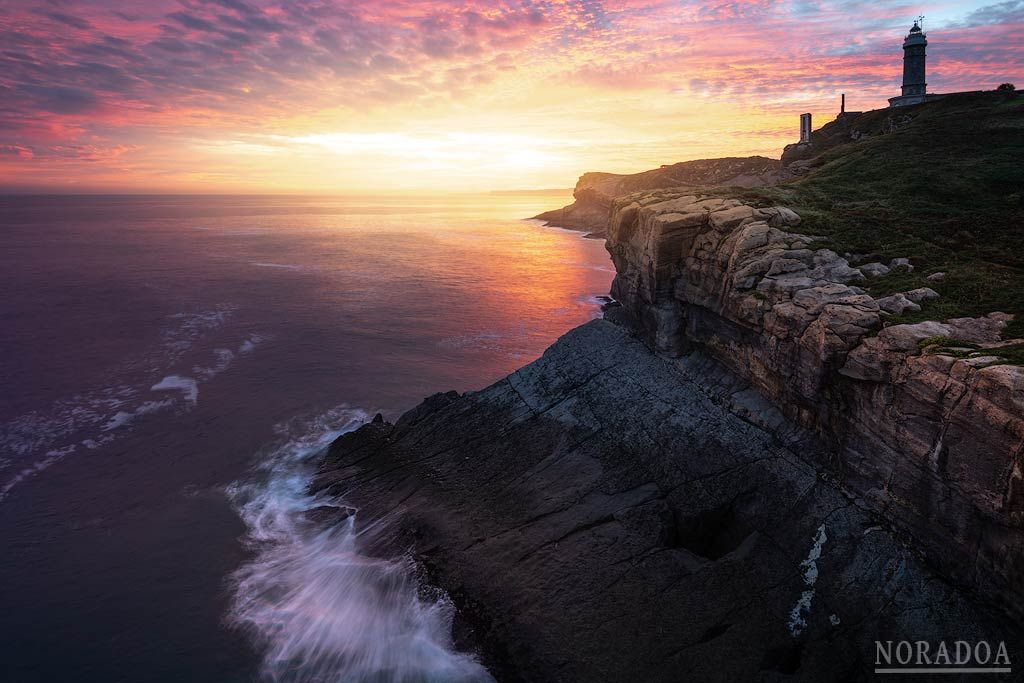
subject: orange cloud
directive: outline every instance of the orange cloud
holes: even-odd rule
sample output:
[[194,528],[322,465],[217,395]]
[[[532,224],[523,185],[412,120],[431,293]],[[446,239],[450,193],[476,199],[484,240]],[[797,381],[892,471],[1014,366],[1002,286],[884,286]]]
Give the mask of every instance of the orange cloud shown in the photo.
[[[184,191],[279,191],[452,190],[571,185],[585,169],[632,171],[663,163],[711,155],[773,153],[792,138],[792,118],[801,111],[832,114],[839,91],[858,110],[880,106],[899,89],[902,39],[910,20],[902,0],[871,3],[813,0],[743,0],[708,4],[650,0],[160,0],[142,5],[124,0],[81,0],[70,5],[28,0],[0,17],[0,185]],[[987,6],[981,1],[939,7],[928,21],[930,86],[935,91],[989,88],[1024,74],[1024,3],[1012,0]]]

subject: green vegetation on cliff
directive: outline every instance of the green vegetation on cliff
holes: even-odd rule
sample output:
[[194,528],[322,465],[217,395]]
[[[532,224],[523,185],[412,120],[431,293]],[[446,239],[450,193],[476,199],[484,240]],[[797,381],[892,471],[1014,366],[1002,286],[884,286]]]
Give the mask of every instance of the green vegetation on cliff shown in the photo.
[[[914,107],[871,111],[824,126],[814,137],[815,146],[827,150],[811,162],[809,174],[776,187],[729,191],[748,200],[789,206],[805,219],[800,231],[825,237],[835,251],[866,254],[865,262],[909,257],[916,268],[911,274],[897,270],[866,285],[875,297],[925,286],[938,290],[942,298],[924,305],[923,311],[898,317],[898,322],[980,315],[999,310],[1017,315],[1004,336],[1024,336],[1024,95],[994,92],[950,97]],[[941,282],[926,281],[928,275],[940,272],[947,274]]]

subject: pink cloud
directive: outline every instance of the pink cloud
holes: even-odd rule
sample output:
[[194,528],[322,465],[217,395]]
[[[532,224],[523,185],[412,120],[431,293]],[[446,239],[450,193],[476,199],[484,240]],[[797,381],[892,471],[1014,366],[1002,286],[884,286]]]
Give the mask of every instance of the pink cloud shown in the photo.
[[20,159],[31,159],[35,156],[33,152],[30,148],[20,145],[0,145],[0,156],[7,157],[14,157]]
[[[0,21],[0,139],[6,167],[76,156],[97,166],[119,156],[108,152],[127,146],[134,154],[155,141],[225,129],[256,133],[277,122],[343,108],[361,113],[394,107],[459,106],[474,99],[507,104],[511,95],[501,89],[502,76],[514,73],[517,83],[553,90],[563,84],[591,89],[597,99],[649,91],[657,98],[683,97],[769,112],[816,106],[845,90],[861,107],[879,106],[899,88],[900,43],[914,11],[903,0],[819,2],[812,0],[743,0],[691,4],[668,0],[160,0],[144,3],[125,0],[80,0],[72,4],[28,0],[5,5]],[[930,27],[930,88],[939,91],[991,88],[1003,81],[1024,81],[1024,3],[1013,0],[988,6],[969,2],[958,17]],[[577,103],[565,103],[568,117]]]

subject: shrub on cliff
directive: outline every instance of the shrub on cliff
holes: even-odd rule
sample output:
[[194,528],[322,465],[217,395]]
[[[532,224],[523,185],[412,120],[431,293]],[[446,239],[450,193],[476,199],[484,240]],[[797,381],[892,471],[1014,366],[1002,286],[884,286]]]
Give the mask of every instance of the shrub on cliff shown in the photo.
[[[1006,336],[1024,336],[1024,207],[1018,199],[1024,189],[1024,95],[991,92],[984,94],[958,95],[899,110],[910,119],[907,124],[884,133],[882,123],[893,114],[891,109],[866,112],[855,119],[826,125],[821,132],[827,136],[831,125],[878,131],[865,139],[832,147],[814,160],[810,174],[779,186],[742,192],[745,199],[788,206],[804,217],[803,232],[825,236],[836,251],[864,254],[874,261],[908,256],[916,267],[912,273],[894,273],[871,281],[871,294],[879,296],[917,287],[934,286],[942,298],[924,305],[922,311],[901,317],[901,322],[987,314],[997,310],[1017,315]],[[927,275],[940,271],[947,274],[941,283],[926,283]]]

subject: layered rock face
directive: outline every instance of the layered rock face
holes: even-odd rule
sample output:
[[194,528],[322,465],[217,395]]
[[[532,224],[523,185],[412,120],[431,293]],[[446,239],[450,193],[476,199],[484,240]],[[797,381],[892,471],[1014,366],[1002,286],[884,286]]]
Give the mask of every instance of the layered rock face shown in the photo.
[[770,431],[738,417],[725,402],[741,404],[779,431],[787,420],[750,386],[703,352],[676,361],[653,353],[625,328],[600,319],[568,333],[535,362],[480,392],[435,395],[391,425],[378,420],[336,440],[323,462],[316,486],[358,509],[355,522],[381,554],[411,549],[431,583],[445,589],[459,607],[461,643],[478,645],[498,681],[622,682],[772,680],[874,680],[875,640],[1005,641],[1015,662],[1019,656],[1019,634],[975,606],[921,563],[894,535],[823,475],[825,468],[797,457],[802,444],[793,433],[787,446]]
[[[1019,616],[1024,592],[1024,496],[1021,489],[1024,452],[1024,368],[1007,364],[998,357],[999,336],[1008,316],[883,327],[888,300],[877,301],[858,286],[868,276],[828,249],[815,248],[815,237],[798,233],[799,217],[783,207],[755,208],[730,199],[706,198],[677,191],[661,191],[620,197],[613,206],[607,244],[618,273],[611,292],[652,345],[663,354],[677,355],[698,347],[752,385],[786,416],[788,422],[764,425],[788,437],[803,433],[813,435],[816,447],[802,449],[804,457],[831,472],[839,484],[908,535],[943,574],[972,587]],[[972,342],[987,350],[970,358],[929,350],[928,341],[939,338]],[[762,421],[759,411],[746,411],[749,420]],[[908,292],[905,297],[930,297],[926,292]]]
[[580,178],[574,190],[574,203],[560,209],[543,213],[535,217],[554,226],[589,232],[594,236],[604,236],[613,202],[618,197],[638,191],[661,188],[709,186],[714,185],[750,187],[772,184],[779,180],[780,164],[778,160],[757,156],[753,157],[709,159],[678,163],[639,173],[629,175],[596,172],[586,173]]
[[437,394],[392,424],[378,420],[336,440],[324,460],[314,488],[334,499],[371,553],[411,552],[429,583],[447,592],[458,609],[458,644],[480,650],[490,671],[501,681],[873,680],[877,641],[1006,642],[1012,662],[1020,662],[1023,571],[1021,460],[1024,455],[1024,371],[999,359],[1007,316],[885,326],[887,310],[900,310],[936,296],[926,287],[878,301],[859,286],[891,269],[913,267],[905,259],[856,267],[799,230],[800,217],[784,207],[760,208],[674,189],[628,195],[612,202],[607,244],[618,272],[612,290],[621,305],[560,339],[543,357],[481,392]]

